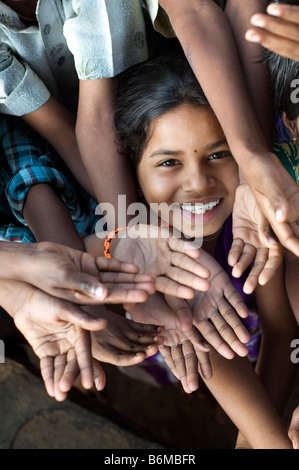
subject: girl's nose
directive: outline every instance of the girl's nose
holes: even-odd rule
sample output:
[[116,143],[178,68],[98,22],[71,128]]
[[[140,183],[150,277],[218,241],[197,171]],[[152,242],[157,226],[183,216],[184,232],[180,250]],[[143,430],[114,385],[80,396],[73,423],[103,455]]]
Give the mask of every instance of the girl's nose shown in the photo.
[[206,168],[202,165],[193,165],[188,168],[185,173],[184,178],[183,189],[187,192],[193,192],[198,194],[202,194],[204,197],[204,191],[209,188],[210,188],[216,184],[216,179],[211,173],[211,169]]

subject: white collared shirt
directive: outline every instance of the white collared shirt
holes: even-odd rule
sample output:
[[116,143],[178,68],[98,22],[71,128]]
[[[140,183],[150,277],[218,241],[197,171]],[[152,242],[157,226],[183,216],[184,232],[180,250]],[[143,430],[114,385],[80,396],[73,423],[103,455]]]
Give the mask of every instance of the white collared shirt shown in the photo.
[[42,106],[51,95],[63,103],[74,112],[77,106],[79,80],[98,79],[112,77],[133,65],[147,59],[147,50],[145,30],[141,6],[139,0],[38,0],[36,12],[38,25],[26,26],[12,9],[0,1],[0,112],[20,116],[31,112]]

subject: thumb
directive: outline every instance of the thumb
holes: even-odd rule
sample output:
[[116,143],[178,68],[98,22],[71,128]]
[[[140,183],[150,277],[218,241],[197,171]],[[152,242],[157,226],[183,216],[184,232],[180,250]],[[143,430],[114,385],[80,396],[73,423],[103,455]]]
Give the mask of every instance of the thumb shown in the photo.
[[177,329],[179,329],[183,332],[189,331],[193,325],[193,317],[192,312],[187,302],[183,299],[171,296],[165,295],[165,299],[169,307],[171,308],[177,319]]

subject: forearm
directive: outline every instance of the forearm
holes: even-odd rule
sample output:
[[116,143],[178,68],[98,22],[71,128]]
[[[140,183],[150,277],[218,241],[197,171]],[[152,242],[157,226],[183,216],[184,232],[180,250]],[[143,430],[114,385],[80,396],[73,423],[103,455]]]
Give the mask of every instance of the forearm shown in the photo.
[[169,14],[172,25],[191,65],[224,131],[233,154],[240,166],[245,165],[248,156],[267,149],[267,145],[252,104],[245,77],[240,62],[236,45],[228,19],[219,7],[210,0],[199,2],[189,2],[192,7],[179,9],[177,3],[165,0],[161,3]]
[[292,309],[296,320],[299,326],[299,310],[298,289],[299,269],[299,265],[298,258],[293,253],[286,251],[286,285],[289,298]]
[[228,360],[215,353],[210,353],[211,362],[213,373],[213,377],[206,381],[206,385],[227,414],[246,439],[252,449],[284,449],[291,448],[291,444],[289,440],[285,429],[278,415],[256,375],[254,370],[246,358],[241,358],[237,356],[233,360]]
[[297,370],[297,365],[291,362],[291,344],[292,340],[298,337],[298,328],[290,305],[288,299],[284,283],[284,268],[283,266],[276,271],[276,276],[271,279],[266,286],[256,288],[256,295],[259,314],[262,337],[260,350],[256,368],[257,373],[279,414],[282,416],[284,412],[293,388]]
[[[131,203],[136,202],[136,190],[134,176],[128,159],[117,152],[113,122],[113,103],[114,79],[103,79],[99,80],[80,81],[80,89],[79,108],[77,117],[76,132],[80,150],[83,160],[93,185],[98,203],[108,203],[112,204],[115,212],[115,217],[107,218],[108,225],[112,230],[119,225],[119,216],[126,221],[126,209]],[[125,196],[125,203],[119,206],[118,201],[118,195]]]
[[256,372],[277,411],[282,418],[283,416],[294,386],[298,368],[297,364],[291,363],[291,343],[298,335],[281,331],[278,335],[269,336],[262,341],[258,360],[256,368]]
[[31,127],[46,139],[53,147],[64,161],[67,166],[77,180],[90,195],[94,197],[93,189],[87,172],[83,164],[76,139],[75,128],[76,117],[57,101],[51,97],[41,108],[29,114],[22,116],[23,120],[28,123]]
[[248,2],[241,0],[227,0],[225,11],[230,23],[237,46],[242,66],[244,71],[252,101],[262,129],[271,151],[273,144],[273,124],[274,120],[269,78],[263,58],[263,50],[260,45],[248,42],[245,38],[245,33],[251,27],[250,19],[256,13],[264,13],[266,10],[267,2],[264,0],[255,0]]
[[56,194],[54,189],[50,185],[44,184],[36,184],[29,191],[24,205],[23,214],[28,226],[33,233],[38,242],[45,241],[49,241],[57,243],[81,250],[84,249],[83,243],[65,206]]

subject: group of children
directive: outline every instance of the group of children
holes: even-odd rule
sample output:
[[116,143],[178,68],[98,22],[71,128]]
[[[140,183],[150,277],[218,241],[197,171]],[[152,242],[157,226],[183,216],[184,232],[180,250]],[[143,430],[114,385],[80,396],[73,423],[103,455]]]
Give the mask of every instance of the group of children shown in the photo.
[[[101,361],[121,366],[144,364],[149,357],[161,357],[188,394],[197,389],[202,379],[239,430],[236,448],[290,448],[299,446],[297,410],[288,435],[281,419],[293,387],[297,369],[290,359],[290,342],[298,336],[299,310],[296,282],[299,277],[299,209],[298,104],[290,98],[294,79],[299,79],[298,61],[282,56],[298,48],[286,8],[286,20],[265,16],[267,1],[209,0],[113,0],[109,2],[64,0],[9,0],[0,2],[1,154],[2,187],[0,241],[2,267],[0,290],[3,323],[7,312],[41,361],[41,372],[49,395],[63,401],[80,372],[83,387],[102,389],[106,383]],[[118,214],[118,195],[126,195],[127,205],[140,199],[147,208],[159,207],[157,227],[141,224],[136,228],[128,219],[122,228],[105,214],[107,239],[94,233],[97,221],[102,217],[99,204],[110,202]],[[193,243],[194,227],[202,226],[202,246]],[[275,55],[275,32],[286,38]],[[252,15],[252,23],[264,29],[248,32]],[[270,70],[275,100],[273,107],[269,77]],[[259,43],[269,48],[266,55]],[[271,4],[268,13],[275,15]]]

